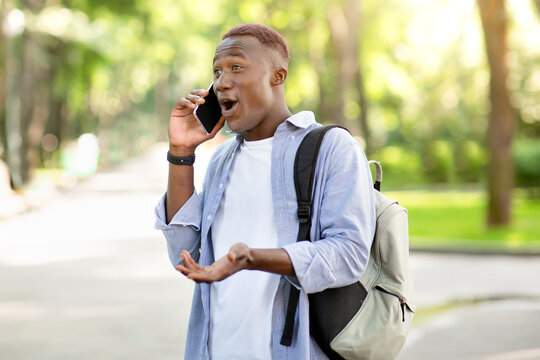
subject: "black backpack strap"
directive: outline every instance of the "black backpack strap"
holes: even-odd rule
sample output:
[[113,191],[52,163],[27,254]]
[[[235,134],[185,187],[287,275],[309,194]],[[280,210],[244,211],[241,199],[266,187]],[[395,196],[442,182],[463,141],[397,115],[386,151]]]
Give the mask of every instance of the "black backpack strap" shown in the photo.
[[[294,167],[294,180],[297,197],[298,208],[297,213],[299,220],[299,227],[297,241],[310,241],[311,215],[312,193],[314,178],[319,151],[325,134],[331,129],[335,127],[342,127],[337,125],[329,125],[315,128],[308,133],[305,137],[297,150]],[[291,285],[284,328],[280,344],[286,346],[291,346],[294,327],[294,319],[297,307],[300,291],[295,287]]]

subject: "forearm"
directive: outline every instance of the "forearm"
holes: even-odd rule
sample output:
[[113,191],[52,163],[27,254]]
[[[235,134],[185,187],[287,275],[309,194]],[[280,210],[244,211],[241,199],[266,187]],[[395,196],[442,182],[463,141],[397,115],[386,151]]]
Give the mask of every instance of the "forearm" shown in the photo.
[[[174,216],[193,194],[194,188],[194,173],[193,166],[183,165],[176,165],[171,163],[169,166],[168,184],[166,198],[166,215],[167,225],[171,221]],[[194,154],[195,149],[188,149],[184,148],[170,147],[171,154],[175,156],[188,156]]]
[[289,276],[295,276],[295,272],[290,258],[287,252],[283,249],[249,249],[248,262],[248,270],[256,270]]
[[[197,146],[206,141],[212,139],[223,126],[224,122],[223,116],[214,128],[211,134],[207,134],[193,114],[194,109],[200,104],[204,103],[203,97],[207,95],[209,91],[200,89],[202,90],[194,90],[184,98],[179,100],[171,112],[168,129],[169,143],[169,151],[174,156],[182,157],[193,155]],[[194,190],[193,167],[188,165],[177,165],[169,164],[169,170],[168,187],[166,199],[166,215],[167,225],[171,221],[180,208],[186,203],[193,193]]]
[[318,233],[311,231],[311,241],[300,241],[282,246],[291,258],[298,282],[306,293],[313,293],[350,284],[361,278],[368,263],[370,250],[375,230],[375,210],[372,181],[367,162],[358,144],[342,129],[329,131],[321,147],[321,154],[327,157],[319,163],[332,165],[325,171],[318,168],[318,173],[322,173],[320,181],[325,183],[320,192],[316,190],[313,196],[319,207],[314,207],[312,216],[313,226],[318,225]]

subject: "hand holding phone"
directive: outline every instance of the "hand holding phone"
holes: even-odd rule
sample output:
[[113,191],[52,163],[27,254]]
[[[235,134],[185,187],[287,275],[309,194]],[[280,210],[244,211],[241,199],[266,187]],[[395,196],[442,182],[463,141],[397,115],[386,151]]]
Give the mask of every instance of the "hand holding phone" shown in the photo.
[[216,95],[213,89],[213,84],[211,84],[208,90],[208,95],[204,98],[205,102],[197,106],[194,113],[196,118],[201,124],[205,130],[207,134],[210,134],[221,118],[222,115],[221,108]]
[[[217,132],[222,128],[224,122],[221,116],[217,116],[209,117],[208,115],[216,112],[216,109],[209,111],[197,118],[195,111],[202,102],[207,102],[208,95],[215,96],[211,87],[210,91],[198,89],[192,91],[184,97],[179,100],[171,111],[168,128],[169,146],[179,152],[183,152],[192,154],[198,145],[214,137]],[[206,106],[202,106],[198,109],[202,111],[210,109]],[[201,119],[207,123],[206,128],[201,126]],[[216,98],[214,104],[219,105]],[[217,117],[217,126],[214,122]],[[218,111],[221,112],[221,107]]]

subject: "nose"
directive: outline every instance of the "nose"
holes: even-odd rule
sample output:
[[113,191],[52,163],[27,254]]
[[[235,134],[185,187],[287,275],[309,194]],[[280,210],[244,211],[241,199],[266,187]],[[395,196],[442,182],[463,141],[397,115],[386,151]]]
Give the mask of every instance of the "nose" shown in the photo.
[[225,73],[227,72],[223,72],[218,78],[214,80],[214,88],[216,91],[223,92],[228,90],[231,89],[232,85],[232,81],[230,77]]

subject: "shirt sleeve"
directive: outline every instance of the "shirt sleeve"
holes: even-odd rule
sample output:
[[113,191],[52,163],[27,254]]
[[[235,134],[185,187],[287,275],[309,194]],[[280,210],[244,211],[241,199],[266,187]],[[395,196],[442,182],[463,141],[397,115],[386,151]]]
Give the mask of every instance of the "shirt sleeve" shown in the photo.
[[180,259],[180,254],[184,249],[189,251],[192,257],[197,262],[199,258],[200,238],[200,228],[202,213],[202,205],[198,194],[194,190],[193,194],[174,216],[169,224],[166,223],[165,204],[166,194],[162,196],[155,208],[155,223],[154,228],[162,231],[166,239],[169,258],[173,267],[182,263]]
[[[326,155],[319,159],[317,172],[324,175],[316,181],[316,189],[318,181],[320,197],[318,223],[312,223],[311,238],[318,241],[302,241],[283,246],[290,256],[297,278],[288,278],[291,283],[296,286],[300,285],[306,293],[315,293],[330,288],[345,286],[351,284],[360,279],[366,267],[375,230],[375,209],[371,174],[364,153],[358,144],[347,133],[348,139],[341,134],[330,138],[327,145],[331,148]],[[324,154],[322,147],[320,156]]]

